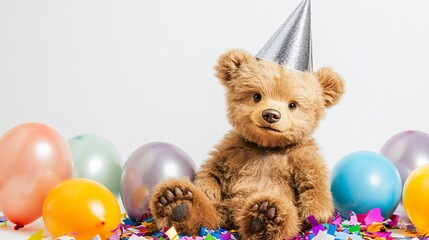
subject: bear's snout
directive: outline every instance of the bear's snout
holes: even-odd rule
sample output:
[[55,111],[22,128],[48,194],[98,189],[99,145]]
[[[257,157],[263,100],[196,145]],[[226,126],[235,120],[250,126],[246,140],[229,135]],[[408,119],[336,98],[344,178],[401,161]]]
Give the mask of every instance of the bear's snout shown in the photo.
[[262,112],[262,116],[265,121],[271,124],[271,123],[275,123],[279,121],[281,117],[281,113],[278,111],[274,109],[267,109]]
[[252,106],[253,108],[250,109],[250,116],[251,120],[254,124],[248,126],[256,126],[258,129],[260,134],[276,134],[284,132],[292,127],[292,122],[288,113],[287,108],[287,104],[283,101],[276,100],[268,97],[262,100],[262,101]]

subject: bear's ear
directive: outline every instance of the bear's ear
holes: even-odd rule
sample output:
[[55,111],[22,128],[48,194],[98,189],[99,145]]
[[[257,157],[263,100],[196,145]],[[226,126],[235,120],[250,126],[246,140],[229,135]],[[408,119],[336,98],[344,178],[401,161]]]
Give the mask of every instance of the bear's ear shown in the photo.
[[325,102],[325,107],[330,107],[338,103],[344,93],[344,83],[340,75],[337,73],[332,69],[328,67],[324,67],[320,69],[315,73],[315,74],[319,81],[323,89],[323,95]]
[[216,77],[220,79],[223,84],[227,87],[231,85],[231,81],[236,77],[238,73],[240,68],[245,64],[254,59],[252,55],[246,51],[241,49],[234,49],[227,52],[219,57],[217,65],[215,67],[216,73]]

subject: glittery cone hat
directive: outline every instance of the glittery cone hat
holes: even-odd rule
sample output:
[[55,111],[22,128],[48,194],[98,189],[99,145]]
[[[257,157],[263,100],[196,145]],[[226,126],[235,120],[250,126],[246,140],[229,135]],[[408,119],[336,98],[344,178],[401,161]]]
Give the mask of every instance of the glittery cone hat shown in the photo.
[[311,7],[310,0],[303,0],[302,2],[294,11],[269,40],[256,56],[258,58],[263,60],[275,62],[284,67],[290,69],[309,72],[312,72],[312,51],[311,28]]

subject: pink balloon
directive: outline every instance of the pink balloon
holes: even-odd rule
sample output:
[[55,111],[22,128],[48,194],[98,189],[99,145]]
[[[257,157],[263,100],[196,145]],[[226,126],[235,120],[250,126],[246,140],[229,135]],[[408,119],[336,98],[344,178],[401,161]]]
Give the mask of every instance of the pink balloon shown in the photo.
[[71,177],[72,171],[72,156],[70,148],[66,140],[55,130],[45,125],[37,123],[26,123],[15,127],[6,132],[0,139],[0,205],[4,215],[12,222],[21,227],[32,222],[42,216],[43,201],[51,189],[61,182]]

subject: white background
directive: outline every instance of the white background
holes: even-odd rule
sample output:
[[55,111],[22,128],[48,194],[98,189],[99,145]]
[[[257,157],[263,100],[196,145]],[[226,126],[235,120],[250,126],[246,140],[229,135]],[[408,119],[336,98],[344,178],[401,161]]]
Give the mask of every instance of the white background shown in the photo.
[[[298,4],[300,0],[267,1],[245,0],[213,0],[151,1],[135,0],[117,1],[95,0],[40,0],[36,1],[0,0],[0,134],[21,123],[32,121],[44,123],[58,130],[67,138],[83,133],[96,133],[109,139],[119,150],[125,160],[138,146],[155,141],[167,141],[184,149],[199,166],[229,128],[225,112],[224,89],[215,77],[213,68],[219,55],[231,48],[243,48],[256,55],[258,51]],[[341,103],[328,111],[315,136],[330,168],[345,155],[358,150],[378,151],[387,139],[400,131],[412,129],[429,132],[429,79],[427,72],[429,61],[429,2],[424,0],[402,1],[397,0],[359,1],[326,0],[312,2],[313,51],[314,67],[333,66],[346,80],[346,94]],[[0,230],[0,239],[20,239],[13,230]]]

